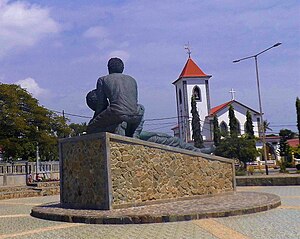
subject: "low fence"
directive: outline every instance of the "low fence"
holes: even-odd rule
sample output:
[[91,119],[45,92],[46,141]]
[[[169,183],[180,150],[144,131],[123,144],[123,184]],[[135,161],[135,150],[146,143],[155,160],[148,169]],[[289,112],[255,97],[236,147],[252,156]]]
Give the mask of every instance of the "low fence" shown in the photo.
[[59,179],[59,161],[44,162],[40,162],[37,168],[36,162],[23,162],[25,161],[20,162],[16,162],[9,163],[5,162],[0,162],[0,186],[21,186],[34,181],[39,181],[43,179]]
[[237,176],[236,178],[236,182],[237,186],[281,186],[296,185],[300,185],[300,175],[298,174],[271,175],[273,174],[269,175],[255,176]]

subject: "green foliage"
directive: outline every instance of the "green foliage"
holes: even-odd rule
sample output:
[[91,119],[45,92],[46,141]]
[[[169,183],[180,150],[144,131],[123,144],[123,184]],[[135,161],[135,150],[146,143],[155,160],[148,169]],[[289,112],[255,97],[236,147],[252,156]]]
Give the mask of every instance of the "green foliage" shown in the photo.
[[291,139],[295,138],[296,134],[296,133],[288,129],[281,129],[279,135],[281,137],[287,140],[290,139]]
[[79,136],[82,135],[85,131],[86,133],[87,128],[87,124],[85,122],[80,124],[75,123],[71,123],[69,126],[71,129],[70,137],[71,135],[71,137],[75,136]]
[[39,146],[40,152],[40,156],[42,160],[54,160],[58,159],[57,144],[58,137],[69,134],[70,130],[66,123],[66,120],[45,108],[39,105],[38,100],[32,97],[27,91],[16,85],[4,84],[0,84],[0,144],[4,151],[4,160],[14,160],[20,158],[24,160],[34,160],[36,156],[36,147]]
[[296,158],[300,158],[300,145],[299,143],[298,147],[292,147],[291,149],[294,154],[295,159]]
[[285,161],[281,161],[279,167],[280,165],[280,169],[279,172],[282,173],[287,173],[288,171],[286,169],[286,162]]
[[246,171],[244,169],[242,170],[243,169],[239,169],[235,171],[235,175],[238,176],[246,176]]
[[272,131],[272,129],[270,127],[270,122],[269,122],[266,120],[264,120],[263,123],[263,129],[266,134],[266,132],[267,130]]
[[230,135],[232,137],[236,137],[238,136],[239,132],[238,122],[235,116],[234,109],[232,105],[230,105],[229,110],[229,119]]
[[296,101],[296,106],[297,122],[298,136],[299,142],[300,140],[300,100],[297,96]]
[[287,162],[291,162],[292,160],[292,151],[291,147],[287,144],[287,140],[289,139],[293,139],[295,137],[296,133],[288,129],[281,129],[279,134],[280,138],[280,156],[283,156]]
[[250,112],[250,111],[247,110],[246,116],[246,120],[245,131],[246,134],[249,139],[254,138],[254,134],[253,125],[252,116]]
[[221,133],[219,125],[217,116],[215,115],[213,119],[213,135],[214,145],[217,146],[220,144],[221,138]]
[[258,153],[255,146],[255,140],[244,137],[228,137],[223,139],[222,139],[220,143],[217,147],[215,153],[216,155],[228,158],[237,159],[245,163],[247,162],[254,161]]
[[191,104],[192,122],[192,137],[194,141],[194,146],[198,148],[202,148],[203,146],[203,139],[201,133],[201,126],[200,122],[199,113],[198,114],[196,103],[195,96],[192,96],[191,100]]

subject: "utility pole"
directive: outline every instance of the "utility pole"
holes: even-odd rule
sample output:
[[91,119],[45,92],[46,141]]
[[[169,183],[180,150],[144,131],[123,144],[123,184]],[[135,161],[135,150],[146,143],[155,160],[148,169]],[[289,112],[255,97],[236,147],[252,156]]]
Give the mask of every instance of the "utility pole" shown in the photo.
[[270,174],[269,173],[268,170],[267,161],[266,142],[264,126],[263,115],[262,105],[261,98],[260,86],[258,68],[258,62],[257,57],[263,53],[269,50],[282,44],[283,43],[277,43],[272,46],[254,55],[245,57],[237,60],[234,60],[233,63],[237,63],[244,60],[252,58],[256,59],[255,60],[256,77],[258,93],[259,104],[260,114],[260,123],[259,127],[260,135],[262,136],[263,152],[265,164],[266,175]]

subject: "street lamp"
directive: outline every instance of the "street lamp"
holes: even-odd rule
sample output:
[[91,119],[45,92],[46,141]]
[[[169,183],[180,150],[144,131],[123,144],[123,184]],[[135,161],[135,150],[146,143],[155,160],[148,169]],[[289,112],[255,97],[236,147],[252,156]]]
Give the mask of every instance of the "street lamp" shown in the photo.
[[277,43],[272,46],[254,55],[249,56],[236,60],[233,61],[233,63],[237,63],[244,60],[252,58],[256,59],[255,60],[256,71],[256,75],[258,94],[259,101],[260,115],[261,126],[259,127],[261,131],[263,147],[263,152],[265,164],[266,175],[268,175],[267,157],[266,148],[266,144],[265,131],[263,127],[264,125],[263,117],[263,113],[261,99],[260,87],[258,69],[258,62],[257,57],[263,53],[269,50],[282,44],[283,43]]

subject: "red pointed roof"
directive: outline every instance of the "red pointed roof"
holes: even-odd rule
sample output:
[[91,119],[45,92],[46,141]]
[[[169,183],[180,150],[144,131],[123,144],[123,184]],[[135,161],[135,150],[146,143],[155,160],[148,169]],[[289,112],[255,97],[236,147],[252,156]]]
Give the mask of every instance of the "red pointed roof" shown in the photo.
[[191,58],[189,58],[186,63],[179,77],[179,78],[184,77],[206,77],[209,76],[205,74],[197,65]]
[[212,115],[213,115],[222,109],[229,105],[233,102],[233,100],[228,102],[227,102],[215,107],[211,109],[209,114]]

